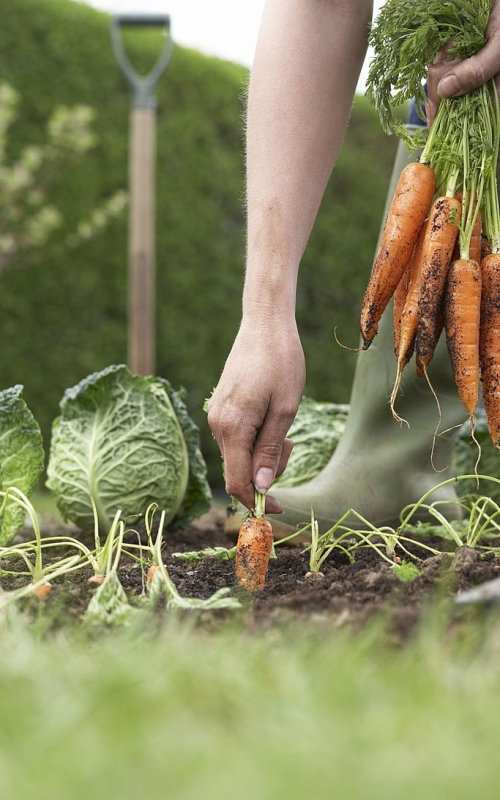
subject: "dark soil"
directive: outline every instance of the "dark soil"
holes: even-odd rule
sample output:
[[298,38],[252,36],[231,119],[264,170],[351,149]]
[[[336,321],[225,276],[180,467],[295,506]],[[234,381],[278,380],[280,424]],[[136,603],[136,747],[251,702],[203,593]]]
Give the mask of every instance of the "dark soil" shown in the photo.
[[[295,622],[324,623],[336,627],[348,626],[357,630],[376,615],[385,614],[390,630],[402,640],[415,629],[416,623],[432,608],[443,606],[456,617],[458,610],[454,611],[453,600],[460,593],[500,576],[500,558],[494,553],[463,547],[455,553],[446,551],[446,541],[425,539],[426,543],[442,551],[440,555],[427,556],[422,548],[416,547],[412,550],[421,559],[416,562],[421,574],[411,581],[401,581],[391,566],[370,548],[357,548],[355,561],[351,564],[345,553],[334,551],[322,566],[322,573],[308,576],[309,561],[303,545],[283,546],[276,549],[277,558],[270,560],[265,589],[252,598],[250,617],[252,629],[261,629]],[[171,577],[182,596],[207,598],[222,587],[234,587],[234,560],[223,561],[216,557],[206,557],[197,563],[189,563],[171,555],[175,552],[195,551],[208,547],[232,547],[236,541],[224,531],[224,511],[215,507],[211,512],[185,529],[168,535],[164,559]],[[53,589],[47,599],[30,601],[27,606],[51,610],[58,625],[80,619],[95,589],[86,582],[92,571],[86,568],[55,580]],[[144,586],[144,571],[137,563],[124,556],[119,571],[120,580],[131,600],[142,593]],[[11,589],[26,584],[26,577],[2,578],[2,588]],[[230,612],[203,612],[204,623],[225,620]],[[22,529],[18,538],[30,538],[28,530]],[[91,547],[92,537],[78,534]],[[51,528],[44,533],[53,535],[57,532]],[[404,552],[396,552],[402,559]]]

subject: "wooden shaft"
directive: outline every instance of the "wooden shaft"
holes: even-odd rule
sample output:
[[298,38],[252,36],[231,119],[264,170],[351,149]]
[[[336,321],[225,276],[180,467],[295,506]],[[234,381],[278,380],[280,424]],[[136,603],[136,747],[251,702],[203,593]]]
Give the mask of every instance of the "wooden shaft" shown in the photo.
[[133,108],[131,112],[130,125],[129,191],[130,195],[128,289],[128,365],[133,373],[141,375],[153,375],[155,371],[155,194],[155,130],[156,114],[154,108]]

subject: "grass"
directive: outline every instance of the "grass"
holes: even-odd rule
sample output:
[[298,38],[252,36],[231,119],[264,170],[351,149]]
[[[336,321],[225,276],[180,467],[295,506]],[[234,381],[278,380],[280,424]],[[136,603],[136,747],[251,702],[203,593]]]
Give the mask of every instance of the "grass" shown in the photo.
[[165,798],[191,800],[329,798],[459,800],[497,798],[496,762],[500,727],[500,617],[494,615],[461,628],[460,636],[446,634],[439,621],[430,619],[427,628],[403,648],[393,647],[376,624],[357,636],[331,628],[282,631],[270,630],[255,636],[234,629],[215,633],[197,630],[174,618],[162,631],[133,630],[88,639],[77,629],[46,636],[42,619],[28,628],[21,618],[3,624],[0,633],[0,796],[15,800],[34,797],[50,800]]
[[[42,603],[33,602],[30,620],[19,612],[0,620],[0,796],[14,800],[86,800],[90,797],[121,800],[173,798],[180,800],[299,800],[303,798],[353,800],[492,800],[498,796],[496,759],[500,732],[500,609],[466,611],[454,619],[441,602],[428,612],[425,624],[406,645],[396,645],[380,618],[358,633],[315,619],[276,629],[271,622],[257,630],[238,613],[226,628],[201,627],[171,612],[161,624],[157,621],[112,632],[88,633],[76,622],[56,631]],[[38,514],[51,513],[42,498],[34,497]]]

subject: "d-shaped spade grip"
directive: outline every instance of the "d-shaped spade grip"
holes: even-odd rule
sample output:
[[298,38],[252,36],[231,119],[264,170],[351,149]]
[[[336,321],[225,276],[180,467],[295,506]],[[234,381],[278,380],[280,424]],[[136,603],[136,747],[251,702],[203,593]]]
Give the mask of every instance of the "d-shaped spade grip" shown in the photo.
[[[174,45],[170,33],[170,19],[169,15],[116,14],[111,19],[111,39],[114,52],[120,67],[130,83],[133,95],[132,104],[134,108],[154,108],[156,104],[155,91],[156,84],[168,65],[172,54]],[[161,27],[165,28],[167,36],[165,44],[154,67],[147,75],[140,75],[132,65],[124,48],[121,33],[121,27]]]

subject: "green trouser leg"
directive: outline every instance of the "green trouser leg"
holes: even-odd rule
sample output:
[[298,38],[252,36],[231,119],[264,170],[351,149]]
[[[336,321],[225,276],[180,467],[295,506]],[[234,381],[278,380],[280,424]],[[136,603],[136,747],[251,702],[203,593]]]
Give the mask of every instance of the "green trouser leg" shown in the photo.
[[[466,413],[455,389],[444,335],[439,343],[429,370],[429,377],[440,403],[441,411],[440,431],[455,429],[434,438],[439,419],[438,405],[425,379],[417,377],[413,358],[404,371],[401,390],[396,402],[396,411],[410,426],[401,425],[393,418],[388,401],[394,384],[396,365],[393,342],[392,303],[382,318],[377,337],[369,350],[358,354],[351,396],[349,416],[344,434],[331,460],[315,479],[299,487],[271,489],[271,493],[283,503],[284,513],[275,517],[275,521],[294,526],[309,521],[311,507],[322,531],[326,530],[352,508],[374,525],[397,525],[400,513],[406,505],[417,502],[423,494],[451,476],[450,468],[457,426],[466,419]],[[408,161],[407,151],[400,142],[389,191],[391,197],[401,170]],[[457,499],[452,485],[432,493],[428,502]],[[460,518],[460,507],[453,502],[440,508],[447,518]],[[348,519],[351,527],[364,527],[352,516]]]

